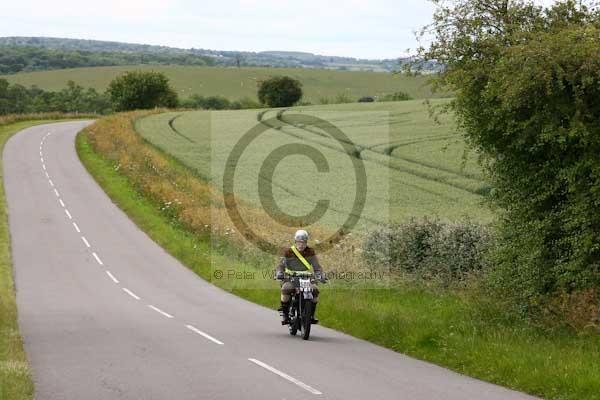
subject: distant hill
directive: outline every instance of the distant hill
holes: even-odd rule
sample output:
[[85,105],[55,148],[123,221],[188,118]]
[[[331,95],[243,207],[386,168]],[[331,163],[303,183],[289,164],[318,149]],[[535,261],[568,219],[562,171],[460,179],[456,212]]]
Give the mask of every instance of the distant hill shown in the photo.
[[[240,51],[230,51],[190,48],[186,49],[152,45],[106,41],[42,37],[2,37],[0,41],[0,73],[6,73],[91,66],[112,66],[133,64],[251,66],[332,69],[338,70],[387,72],[401,69],[402,64],[409,59],[392,59],[378,60],[358,59],[349,57],[327,56],[303,52],[281,51],[248,52]],[[434,65],[426,65],[426,70],[436,69]]]
[[200,66],[211,66],[216,64],[212,57],[184,53],[178,54],[172,54],[164,52],[127,52],[99,50],[95,51],[68,49],[58,49],[19,45],[0,45],[0,74],[12,74],[22,72],[44,71],[71,68],[108,66],[143,65],[151,64],[156,65],[177,65]]

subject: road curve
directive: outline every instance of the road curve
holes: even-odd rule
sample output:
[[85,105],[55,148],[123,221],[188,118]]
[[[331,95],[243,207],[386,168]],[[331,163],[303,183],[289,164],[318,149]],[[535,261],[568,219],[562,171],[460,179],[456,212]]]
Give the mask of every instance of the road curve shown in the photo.
[[529,399],[533,397],[473,379],[316,325],[309,342],[290,337],[280,325],[275,312],[232,295],[199,278],[146,236],[115,206],[82,166],[74,148],[75,135],[87,122],[67,122],[31,127],[12,137],[5,146],[3,158],[20,326],[34,378],[37,399],[258,399],[408,399],[412,400]]

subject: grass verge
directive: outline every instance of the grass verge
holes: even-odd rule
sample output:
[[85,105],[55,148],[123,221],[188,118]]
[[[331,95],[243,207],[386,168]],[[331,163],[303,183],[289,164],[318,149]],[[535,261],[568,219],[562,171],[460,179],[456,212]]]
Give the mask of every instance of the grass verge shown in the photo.
[[[484,293],[477,298],[450,292],[435,293],[429,290],[401,284],[387,288],[333,283],[322,288],[319,316],[324,325],[409,355],[447,367],[461,373],[550,399],[600,399],[600,337],[592,335],[576,336],[568,332],[539,330],[522,321],[503,318],[493,303],[486,302]],[[83,163],[116,204],[124,210],[140,228],[159,244],[202,277],[223,288],[252,301],[273,308],[278,304],[277,285],[272,281],[257,289],[254,282],[247,283],[243,279],[232,282],[212,279],[214,265],[226,265],[237,272],[256,268],[234,254],[236,250],[219,241],[216,248],[207,234],[191,230],[182,220],[196,221],[194,215],[186,214],[186,197],[190,188],[203,186],[185,168],[141,139],[133,129],[133,120],[141,114],[125,114],[107,118],[77,137],[77,150]],[[177,195],[180,209],[167,208],[165,194]],[[274,312],[274,324],[279,323]]]

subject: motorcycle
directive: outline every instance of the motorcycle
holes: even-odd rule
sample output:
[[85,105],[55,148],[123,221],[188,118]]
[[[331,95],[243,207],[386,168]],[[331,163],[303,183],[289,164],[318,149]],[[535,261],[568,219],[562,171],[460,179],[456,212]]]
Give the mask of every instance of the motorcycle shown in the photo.
[[290,335],[295,336],[299,330],[304,340],[308,340],[311,328],[311,321],[314,309],[312,284],[316,282],[313,272],[307,271],[295,271],[291,274],[286,274],[293,285],[295,290],[292,292],[289,313],[288,313],[290,322],[288,327]]

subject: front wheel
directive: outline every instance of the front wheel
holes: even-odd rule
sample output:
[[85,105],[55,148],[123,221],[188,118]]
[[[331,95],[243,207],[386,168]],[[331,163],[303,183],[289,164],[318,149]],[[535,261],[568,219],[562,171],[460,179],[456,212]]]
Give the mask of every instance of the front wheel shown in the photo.
[[299,326],[300,325],[295,306],[291,306],[290,309],[289,316],[290,322],[288,328],[289,326],[289,331],[290,335],[295,336],[298,330]]
[[307,341],[310,335],[311,324],[311,320],[313,309],[313,302],[309,300],[304,302],[304,306],[302,318],[302,338]]

